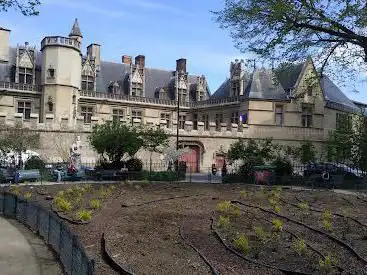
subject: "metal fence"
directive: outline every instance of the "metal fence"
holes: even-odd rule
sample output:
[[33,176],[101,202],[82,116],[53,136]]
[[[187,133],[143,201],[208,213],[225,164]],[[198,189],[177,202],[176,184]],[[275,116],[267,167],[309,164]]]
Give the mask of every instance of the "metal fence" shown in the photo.
[[94,274],[94,260],[89,258],[86,253],[77,236],[73,234],[65,223],[58,218],[56,214],[35,202],[25,200],[10,193],[5,192],[0,194],[0,214],[4,215],[7,218],[15,219],[22,223],[34,232],[38,233],[44,240],[46,244],[50,246],[57,254],[66,274],[71,275],[89,275]]

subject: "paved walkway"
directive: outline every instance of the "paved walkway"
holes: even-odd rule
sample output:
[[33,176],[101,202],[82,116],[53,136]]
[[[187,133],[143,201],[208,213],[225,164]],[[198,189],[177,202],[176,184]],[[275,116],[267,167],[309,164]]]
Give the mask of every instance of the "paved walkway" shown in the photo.
[[59,275],[64,274],[62,271],[58,262],[55,258],[53,254],[47,247],[41,239],[15,220],[7,220],[0,216],[0,275]]

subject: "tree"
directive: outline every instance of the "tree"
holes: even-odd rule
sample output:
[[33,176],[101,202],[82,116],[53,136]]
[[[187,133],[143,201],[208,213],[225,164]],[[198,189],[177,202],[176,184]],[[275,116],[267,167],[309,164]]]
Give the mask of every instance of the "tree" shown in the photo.
[[312,162],[313,162],[317,159],[316,158],[315,148],[311,141],[305,141],[301,146],[299,149],[299,156],[301,163],[306,164]]
[[37,9],[40,4],[41,6],[41,2],[38,0],[0,0],[0,11],[6,12],[11,8],[13,8],[20,11],[23,15],[28,16],[32,16],[37,15],[40,13]]
[[346,1],[332,0],[226,0],[223,10],[213,12],[217,21],[222,28],[229,29],[237,47],[243,51],[249,51],[269,60],[288,61],[303,59],[310,55],[320,58],[321,74],[329,61],[333,60],[344,68],[351,67],[352,63],[357,66],[367,63],[367,0],[350,0]]
[[157,153],[162,153],[163,149],[168,146],[168,136],[164,130],[160,128],[157,128],[149,127],[145,129],[144,128],[142,132],[141,133],[143,141],[143,148],[144,148],[150,152],[150,173],[152,170],[152,155],[155,151]]
[[123,157],[128,156],[132,158],[143,145],[143,141],[141,137],[139,129],[136,128],[127,124],[124,124],[118,121],[114,121],[112,122],[108,122],[104,124],[98,125],[94,127],[89,139],[91,146],[105,159],[106,155],[110,161],[115,164],[121,163]]

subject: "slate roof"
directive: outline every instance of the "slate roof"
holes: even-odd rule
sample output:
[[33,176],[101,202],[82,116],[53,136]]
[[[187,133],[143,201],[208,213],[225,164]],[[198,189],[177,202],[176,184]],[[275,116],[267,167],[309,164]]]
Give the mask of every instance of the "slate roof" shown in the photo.
[[[101,61],[100,70],[97,74],[96,83],[96,92],[108,92],[108,88],[112,82],[117,81],[122,89],[121,89],[126,95],[128,92],[128,76],[130,72],[130,65],[123,63],[118,63]],[[150,68],[145,68],[145,97],[155,98],[155,93],[158,88],[163,88],[168,89],[171,85],[173,75],[173,71]],[[9,82],[13,81],[12,70],[16,62],[16,48],[9,48],[9,63],[0,63],[0,81],[5,81]],[[36,51],[36,82],[37,80],[39,85],[40,76],[41,72],[42,56],[41,52]],[[197,80],[197,75],[189,75],[189,84],[191,89],[196,88]],[[173,95],[170,91],[167,91],[172,100]],[[207,94],[210,95],[210,90],[207,86]]]
[[72,29],[69,35],[70,36],[76,36],[83,37],[80,29],[79,23],[77,18],[76,18],[72,27]]
[[[244,84],[245,89],[244,93],[244,97],[251,99],[276,100],[285,100],[289,99],[287,92],[290,89],[295,87],[300,76],[305,67],[305,63],[300,63],[289,67],[289,68],[278,75],[278,81],[273,82],[273,74],[271,70],[260,69],[253,72],[250,76],[250,80],[246,80]],[[320,78],[320,83],[323,90],[327,107],[343,111],[352,112],[357,112],[361,110],[335,85],[327,76]],[[230,80],[226,79],[211,97],[229,97],[230,87]]]

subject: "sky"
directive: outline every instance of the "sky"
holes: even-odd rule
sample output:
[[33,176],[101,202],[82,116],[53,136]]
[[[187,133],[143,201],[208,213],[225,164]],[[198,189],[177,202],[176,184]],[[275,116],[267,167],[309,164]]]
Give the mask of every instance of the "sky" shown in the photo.
[[[74,19],[78,18],[83,36],[84,54],[89,43],[97,43],[101,45],[101,56],[104,61],[121,62],[121,55],[128,55],[135,56],[141,54],[146,55],[146,67],[174,70],[176,59],[186,57],[189,74],[206,75],[212,94],[229,75],[229,66],[231,61],[235,59],[248,59],[252,57],[242,53],[235,48],[227,30],[222,30],[214,20],[211,10],[220,10],[224,5],[224,0],[187,0],[183,1],[171,0],[41,0],[42,4],[39,16],[25,17],[19,13],[11,10],[6,13],[1,13],[0,26],[12,30],[10,39],[11,45],[22,44],[26,41],[39,49],[41,40],[46,36],[58,35],[67,36],[71,29]],[[349,98],[367,103],[367,81],[355,83],[347,80],[341,88]],[[351,92],[356,88],[360,93]]]

